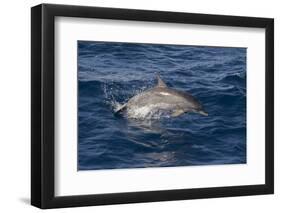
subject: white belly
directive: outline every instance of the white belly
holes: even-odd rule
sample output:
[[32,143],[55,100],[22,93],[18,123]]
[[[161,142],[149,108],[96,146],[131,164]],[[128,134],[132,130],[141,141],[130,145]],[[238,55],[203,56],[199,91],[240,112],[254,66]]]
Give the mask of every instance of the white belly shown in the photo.
[[142,119],[149,119],[153,118],[158,119],[164,114],[166,114],[171,110],[171,106],[166,104],[162,104],[164,103],[160,104],[153,104],[142,106],[132,106],[127,108],[127,115],[129,118]]

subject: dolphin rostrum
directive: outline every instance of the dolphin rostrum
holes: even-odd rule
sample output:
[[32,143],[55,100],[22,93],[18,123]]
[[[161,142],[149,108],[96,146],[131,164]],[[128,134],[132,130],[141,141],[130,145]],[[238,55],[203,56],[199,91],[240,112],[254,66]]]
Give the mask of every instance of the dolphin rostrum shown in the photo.
[[128,100],[128,102],[122,105],[115,110],[115,114],[126,110],[128,118],[132,118],[141,119],[151,118],[154,114],[163,112],[167,113],[173,117],[176,117],[185,113],[192,112],[207,116],[209,113],[205,112],[201,104],[191,94],[168,87],[160,77],[158,74],[157,76],[158,83],[155,87],[144,91],[134,96]]

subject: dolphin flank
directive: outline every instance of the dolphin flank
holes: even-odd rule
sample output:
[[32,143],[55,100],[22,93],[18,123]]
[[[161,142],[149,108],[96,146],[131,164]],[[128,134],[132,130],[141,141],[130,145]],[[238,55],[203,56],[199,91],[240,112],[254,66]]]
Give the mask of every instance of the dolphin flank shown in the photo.
[[154,113],[164,112],[169,114],[173,117],[179,116],[185,113],[192,112],[207,116],[208,114],[203,108],[199,101],[189,93],[171,88],[166,85],[159,75],[157,75],[158,84],[155,87],[144,91],[136,95],[129,99],[127,103],[124,104],[114,111],[115,113],[119,113],[126,110],[127,116],[130,118],[142,119],[151,118]]

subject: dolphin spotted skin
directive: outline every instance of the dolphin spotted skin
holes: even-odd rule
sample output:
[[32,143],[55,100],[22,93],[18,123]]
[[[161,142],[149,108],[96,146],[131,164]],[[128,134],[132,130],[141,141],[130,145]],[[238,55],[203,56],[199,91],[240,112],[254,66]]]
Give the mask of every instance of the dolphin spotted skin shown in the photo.
[[153,88],[144,91],[136,95],[129,99],[127,103],[124,104],[115,111],[118,113],[126,110],[127,116],[131,118],[141,119],[152,118],[154,114],[161,112],[167,113],[173,117],[179,116],[185,113],[192,112],[207,116],[209,113],[205,112],[201,104],[191,94],[168,87],[160,77],[159,74],[157,77],[158,81],[157,85]]

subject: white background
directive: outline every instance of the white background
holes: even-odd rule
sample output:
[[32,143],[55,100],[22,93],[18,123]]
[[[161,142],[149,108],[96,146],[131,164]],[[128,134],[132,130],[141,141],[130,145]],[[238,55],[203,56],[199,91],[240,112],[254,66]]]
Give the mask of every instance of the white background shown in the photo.
[[[209,26],[157,23],[85,19],[58,17],[55,23],[55,53],[56,105],[55,109],[56,115],[55,152],[56,177],[55,182],[56,187],[55,192],[56,196],[70,195],[141,191],[192,188],[260,184],[265,184],[264,162],[265,114],[265,87],[264,83],[265,75],[265,29]],[[247,47],[247,127],[247,164],[233,165],[217,165],[155,168],[107,170],[77,172],[77,69],[77,39],[83,40],[154,43],[220,46]]]
[[[1,130],[0,139],[2,146],[0,153],[0,166],[1,170],[0,183],[0,212],[37,212],[41,211],[28,205],[29,201],[30,192],[30,7],[42,2],[33,0],[27,1],[11,1],[1,1],[1,34],[0,32],[1,62],[0,94],[1,100],[0,120]],[[281,138],[280,128],[281,126],[280,114],[281,104],[281,86],[280,63],[277,59],[280,57],[281,49],[279,37],[281,37],[281,29],[280,20],[281,18],[279,1],[247,1],[243,0],[229,1],[220,0],[204,1],[199,0],[195,1],[179,0],[168,1],[144,0],[140,1],[124,0],[115,1],[111,0],[104,1],[84,0],[76,1],[72,0],[48,1],[44,3],[80,4],[85,5],[144,9],[164,10],[218,14],[275,17],[275,68],[276,72],[275,79],[276,84],[275,91],[275,128],[276,132],[275,139],[275,167],[276,174],[275,191],[275,195],[254,196],[246,197],[226,198],[185,201],[162,202],[154,203],[121,205],[50,210],[52,212],[73,212],[77,211],[82,212],[152,212],[217,212],[229,212],[280,212],[281,202],[281,180],[281,172],[280,167],[281,157],[279,156],[281,147],[278,143]]]

